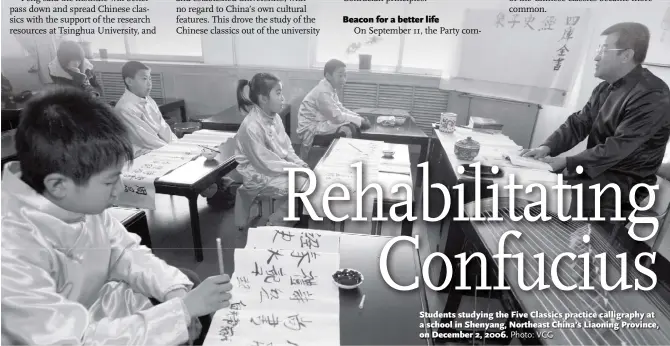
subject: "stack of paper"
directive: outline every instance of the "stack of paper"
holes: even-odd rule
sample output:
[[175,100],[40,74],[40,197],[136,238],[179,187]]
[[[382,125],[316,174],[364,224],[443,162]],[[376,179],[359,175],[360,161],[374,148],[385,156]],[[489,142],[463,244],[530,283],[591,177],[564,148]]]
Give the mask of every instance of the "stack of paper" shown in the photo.
[[[361,203],[357,202],[357,184],[361,184],[361,190],[365,188],[368,183],[377,179],[380,168],[385,143],[381,142],[344,138],[340,138],[324,161],[319,164],[314,171],[317,182],[316,190],[309,197],[310,203],[317,215],[327,217],[324,207],[324,196],[348,197],[348,200],[334,200],[327,203],[331,214],[336,217],[343,217],[348,214],[351,218],[357,215],[359,204],[363,215],[371,216],[372,211],[371,206],[376,193],[370,192],[361,196]],[[361,162],[361,171],[351,165]],[[342,188],[347,190],[346,195]]]
[[134,159],[133,163],[125,168],[122,173],[122,178],[125,188],[118,198],[117,205],[121,206],[155,210],[155,180],[178,168],[197,157],[204,151],[206,151],[205,147],[216,150],[221,150],[223,143],[232,138],[234,133],[204,130],[205,132],[200,131],[187,135],[182,138]]
[[528,158],[517,155],[509,155],[509,159],[513,165],[524,168],[534,169],[548,171],[553,171],[552,167],[547,163],[536,159]]
[[235,249],[235,272],[230,279],[233,286],[231,306],[215,313],[204,344],[205,345],[340,345],[339,289],[333,283],[332,276],[339,268],[339,233],[325,231],[297,229],[280,227],[260,227],[249,230],[246,249]]

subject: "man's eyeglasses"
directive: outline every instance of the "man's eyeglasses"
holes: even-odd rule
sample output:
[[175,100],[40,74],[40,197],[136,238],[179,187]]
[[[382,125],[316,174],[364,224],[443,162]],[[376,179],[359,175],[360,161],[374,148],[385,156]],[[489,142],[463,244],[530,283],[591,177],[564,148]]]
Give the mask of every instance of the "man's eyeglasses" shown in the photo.
[[618,48],[606,48],[606,46],[600,46],[595,50],[596,56],[600,56],[606,51],[621,51],[626,50],[628,49]]

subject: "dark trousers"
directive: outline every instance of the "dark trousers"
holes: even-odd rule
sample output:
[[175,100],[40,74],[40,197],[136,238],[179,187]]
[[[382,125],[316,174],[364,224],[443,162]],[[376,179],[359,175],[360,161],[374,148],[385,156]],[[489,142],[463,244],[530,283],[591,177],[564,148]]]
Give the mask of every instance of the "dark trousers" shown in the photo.
[[[199,319],[202,326],[202,330],[200,336],[194,341],[194,345],[201,345],[203,344],[208,331],[211,324],[211,315],[200,316]],[[194,285],[193,289],[198,286],[201,282],[198,275],[194,272],[188,269],[184,268],[178,268],[181,272],[185,274]],[[150,301],[155,305],[162,303],[151,297]]]
[[[595,179],[587,179],[580,177],[570,178],[566,179],[566,184],[573,186],[582,185],[582,217],[595,217],[595,203],[596,191],[589,187],[600,184],[599,190],[604,191],[600,198],[600,216],[609,220],[605,221],[593,222],[600,226],[608,233],[619,230],[616,236],[616,240],[627,250],[631,250],[635,245],[635,241],[628,236],[627,232],[621,230],[625,228],[626,221],[609,221],[610,217],[616,216],[617,198],[615,191],[611,188],[604,189],[606,185],[612,183],[617,184],[621,193],[618,202],[622,217],[626,218],[631,214],[634,209],[630,202],[630,191],[633,185],[628,181],[622,181],[622,179],[617,177],[612,177],[604,175]],[[572,189],[571,194],[572,198],[569,215],[572,217],[578,217],[577,195],[576,191]],[[645,188],[637,188],[635,199],[638,205],[644,206],[640,203],[649,196]]]

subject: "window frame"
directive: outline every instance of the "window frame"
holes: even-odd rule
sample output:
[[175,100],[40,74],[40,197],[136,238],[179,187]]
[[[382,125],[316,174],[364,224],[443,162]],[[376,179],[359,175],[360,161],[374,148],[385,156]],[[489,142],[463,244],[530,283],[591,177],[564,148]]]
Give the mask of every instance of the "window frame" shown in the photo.
[[[108,53],[108,59],[130,60],[153,61],[183,63],[181,62],[192,63],[204,63],[203,43],[203,35],[199,35],[198,37],[200,41],[200,55],[193,56],[183,55],[175,55],[145,54],[132,53],[131,44],[128,35],[124,33],[123,38],[124,40],[125,54],[113,53]],[[94,52],[94,55],[99,55],[99,52]]]
[[[363,71],[358,69],[358,65],[352,67],[351,71],[375,73],[387,73],[404,74],[419,75],[436,76],[438,77],[442,75],[442,69],[406,67],[402,65],[404,56],[405,40],[407,34],[400,35],[400,43],[398,47],[399,52],[398,55],[398,60],[395,66],[385,65],[372,65],[370,70]],[[318,38],[310,36],[310,60],[310,68],[315,69],[322,69],[325,65],[326,61],[317,61]],[[407,23],[403,23],[403,29],[407,29]]]

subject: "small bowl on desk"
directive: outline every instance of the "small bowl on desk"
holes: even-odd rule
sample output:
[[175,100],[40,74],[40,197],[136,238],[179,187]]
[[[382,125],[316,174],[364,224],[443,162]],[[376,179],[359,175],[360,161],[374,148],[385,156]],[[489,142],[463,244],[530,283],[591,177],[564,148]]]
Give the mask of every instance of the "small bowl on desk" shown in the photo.
[[220,153],[215,150],[201,145],[202,151],[201,155],[207,159],[207,160],[211,160],[215,159],[218,154]]
[[480,149],[480,143],[474,140],[470,137],[465,138],[467,139],[456,141],[454,148],[454,152],[457,158],[458,159],[464,161],[472,161],[476,158],[479,153]]
[[394,157],[395,151],[391,150],[383,150],[383,158],[389,159],[393,159]]
[[358,288],[363,282],[364,278],[362,274],[358,271],[353,269],[344,268],[337,271],[332,275],[335,285],[340,288],[350,290]]
[[200,122],[184,122],[180,123],[176,123],[172,126],[176,136],[181,139],[185,134],[189,134],[194,132],[200,130],[202,126]]
[[218,153],[210,150],[205,150],[202,152],[202,156],[206,158],[207,160],[211,160],[215,159]]

